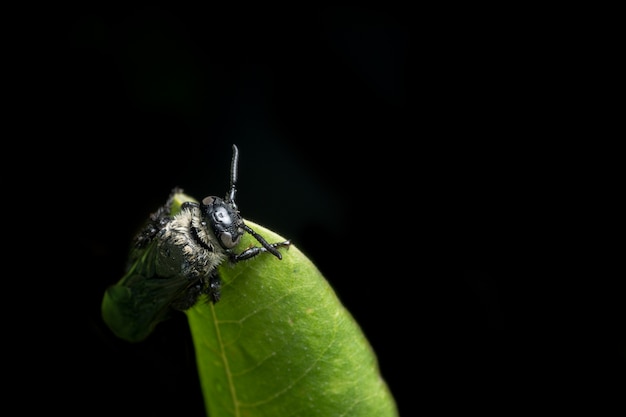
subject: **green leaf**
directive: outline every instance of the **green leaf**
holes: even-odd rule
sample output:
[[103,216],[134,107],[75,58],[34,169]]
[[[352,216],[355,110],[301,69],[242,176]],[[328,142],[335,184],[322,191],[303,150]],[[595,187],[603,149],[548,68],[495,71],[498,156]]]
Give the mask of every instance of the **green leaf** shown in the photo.
[[[296,246],[292,245],[289,249],[281,249],[282,261],[266,253],[235,265],[222,265],[219,271],[223,281],[221,301],[216,304],[200,302],[186,312],[194,343],[198,367],[207,412],[210,417],[312,416],[389,417],[398,415],[394,400],[379,372],[376,356],[358,325],[316,267]],[[286,239],[247,220],[249,226],[271,243]],[[247,234],[237,249],[241,250],[250,245],[259,244]]]
[[[340,302],[335,293],[316,267],[295,245],[280,249],[282,261],[267,252],[233,265],[226,262],[218,268],[223,282],[221,300],[215,305],[204,298],[186,312],[190,326],[207,414],[211,417],[341,417],[397,417],[398,413],[394,399],[380,373],[376,356],[358,324]],[[102,303],[103,318],[118,336],[132,342],[141,341],[150,334],[158,323],[167,317],[163,295],[172,291],[160,287],[172,280],[152,279],[155,251],[145,250],[131,255],[135,261],[120,282],[107,290]],[[248,220],[246,224],[271,243],[285,241],[286,239]],[[180,192],[174,198],[170,214],[175,215],[184,201],[197,201]],[[259,243],[247,233],[237,248],[237,253]]]

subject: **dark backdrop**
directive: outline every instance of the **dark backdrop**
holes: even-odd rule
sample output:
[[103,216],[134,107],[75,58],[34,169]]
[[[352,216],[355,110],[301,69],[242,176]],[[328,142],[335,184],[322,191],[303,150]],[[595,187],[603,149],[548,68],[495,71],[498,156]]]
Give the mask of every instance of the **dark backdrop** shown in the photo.
[[[549,51],[535,46],[527,27],[511,17],[466,19],[463,10],[434,14],[402,7],[239,7],[176,7],[56,9],[15,33],[33,40],[36,48],[21,50],[28,63],[24,85],[38,85],[33,94],[25,96],[34,138],[31,152],[37,154],[36,181],[24,191],[40,196],[37,217],[54,226],[45,234],[55,278],[41,283],[38,292],[50,294],[36,312],[48,333],[41,339],[35,366],[54,365],[39,384],[47,392],[55,393],[52,408],[137,414],[202,416],[204,412],[189,332],[183,314],[161,324],[147,341],[133,346],[115,338],[102,323],[99,308],[104,289],[122,276],[129,242],[138,225],[179,185],[196,198],[227,193],[232,143],[240,148],[239,206],[244,216],[293,240],[318,266],[362,328],[377,353],[381,369],[403,416],[469,411],[491,416],[534,407],[535,402],[555,398],[553,390],[563,378],[559,337],[565,315],[545,315],[562,288],[545,278],[558,276],[559,270],[543,266],[559,252],[563,229],[554,203],[560,196],[564,177],[552,170],[561,149],[546,138],[557,132],[549,122],[556,90],[539,87],[555,76]],[[623,368],[623,361],[611,357],[611,364]]]

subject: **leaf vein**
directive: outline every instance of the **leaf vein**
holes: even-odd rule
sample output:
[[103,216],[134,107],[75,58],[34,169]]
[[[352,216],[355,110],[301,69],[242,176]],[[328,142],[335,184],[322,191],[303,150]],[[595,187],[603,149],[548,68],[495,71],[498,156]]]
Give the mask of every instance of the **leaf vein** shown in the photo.
[[266,399],[251,403],[239,403],[240,408],[241,407],[251,408],[266,404],[285,394],[294,387],[297,383],[303,379],[315,368],[318,363],[322,362],[323,358],[325,357],[331,346],[333,346],[337,338],[339,323],[337,316],[335,318],[332,335],[326,347],[311,364],[308,368],[303,371],[302,374],[295,379],[284,388],[273,395],[266,398]]

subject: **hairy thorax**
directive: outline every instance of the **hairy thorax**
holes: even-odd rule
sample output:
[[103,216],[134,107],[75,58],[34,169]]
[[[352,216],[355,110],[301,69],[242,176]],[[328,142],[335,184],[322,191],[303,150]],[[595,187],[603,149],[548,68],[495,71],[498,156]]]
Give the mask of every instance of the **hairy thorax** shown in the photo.
[[179,213],[159,232],[161,236],[158,241],[157,274],[164,276],[171,276],[175,274],[181,274],[190,279],[196,278],[208,275],[221,263],[228,257],[221,247],[212,243],[212,233],[202,221],[200,210],[195,207],[184,209]]

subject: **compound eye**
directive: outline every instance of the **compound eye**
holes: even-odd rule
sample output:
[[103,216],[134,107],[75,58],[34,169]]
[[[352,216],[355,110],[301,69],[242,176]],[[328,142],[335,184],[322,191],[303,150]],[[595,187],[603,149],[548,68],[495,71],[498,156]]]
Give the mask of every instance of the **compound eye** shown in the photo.
[[230,232],[223,232],[219,237],[223,246],[224,247],[229,249],[233,248],[239,243],[241,235],[237,235],[234,240],[233,237]]

